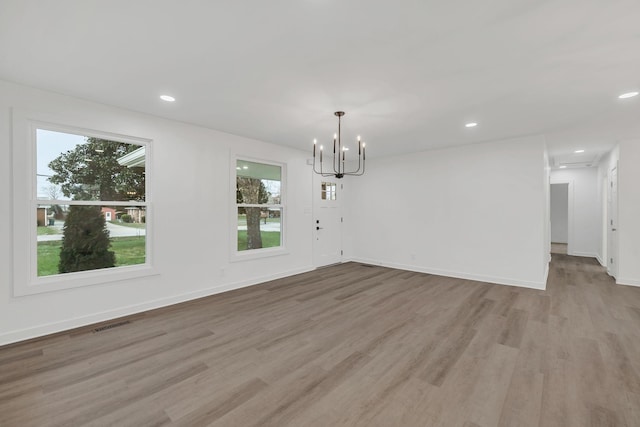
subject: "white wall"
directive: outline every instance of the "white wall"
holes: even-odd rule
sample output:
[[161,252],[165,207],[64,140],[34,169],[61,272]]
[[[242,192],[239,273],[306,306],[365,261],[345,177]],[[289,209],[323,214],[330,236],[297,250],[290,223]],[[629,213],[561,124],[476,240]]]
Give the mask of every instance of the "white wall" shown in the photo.
[[620,141],[619,146],[619,170],[618,175],[619,181],[618,192],[619,196],[618,213],[618,257],[619,261],[617,283],[631,285],[640,286],[640,163],[640,139]]
[[[308,153],[227,134],[203,128],[97,104],[0,81],[0,217],[0,345],[7,343],[169,304],[307,270],[312,267],[311,200],[311,171],[305,160]],[[156,276],[14,298],[12,291],[12,176],[11,167],[12,107],[42,113],[91,129],[153,139],[153,216],[155,232],[155,263],[160,273]],[[230,262],[230,240],[234,234],[230,227],[230,157],[232,152],[257,158],[286,163],[288,176],[287,235],[288,255],[239,262]]]
[[577,256],[598,257],[601,244],[601,204],[599,196],[598,168],[577,168],[573,169],[553,170],[551,174],[551,183],[571,183],[569,195],[571,208],[568,213],[570,217],[568,235],[568,254]]
[[555,243],[567,243],[568,239],[568,184],[551,184],[550,190],[551,224],[551,241]]
[[548,264],[548,185],[545,141],[543,137],[529,137],[418,153],[391,158],[371,160],[363,177],[349,181],[352,208],[349,212],[350,245],[349,254],[355,260],[450,276],[544,289]]

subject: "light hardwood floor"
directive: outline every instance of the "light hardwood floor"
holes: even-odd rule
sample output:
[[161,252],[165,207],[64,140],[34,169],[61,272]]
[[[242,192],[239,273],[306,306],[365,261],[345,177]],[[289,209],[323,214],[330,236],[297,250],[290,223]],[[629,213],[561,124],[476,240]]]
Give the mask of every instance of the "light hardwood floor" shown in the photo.
[[554,254],[546,292],[348,263],[135,316],[129,324],[95,333],[87,328],[0,349],[0,426],[151,425],[202,426],[444,426],[448,427],[533,426],[640,426],[640,288],[616,286],[595,260]]

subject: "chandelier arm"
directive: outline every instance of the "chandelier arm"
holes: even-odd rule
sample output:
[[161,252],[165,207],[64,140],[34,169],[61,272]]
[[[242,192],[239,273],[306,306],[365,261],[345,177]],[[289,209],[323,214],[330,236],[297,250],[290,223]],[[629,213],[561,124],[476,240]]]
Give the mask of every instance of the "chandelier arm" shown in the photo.
[[[362,176],[365,172],[365,168],[364,163],[363,161],[362,169],[363,170],[358,173],[354,173],[353,176]],[[360,170],[359,168],[358,171]]]
[[326,172],[323,171],[323,163],[322,161],[318,162],[320,163],[320,170],[319,172],[316,168],[316,161],[314,156],[314,158],[313,171],[317,174],[318,174],[324,177],[331,177],[336,175],[334,173]]
[[358,175],[363,175],[365,172],[365,168],[366,160],[363,155],[362,170],[362,172]]
[[316,174],[320,174],[322,176],[326,176],[324,177],[330,176],[332,176],[335,175],[329,172],[324,172],[323,169],[323,163],[321,159],[320,162],[320,171],[316,170],[316,160],[314,156],[313,170]]
[[[344,173],[344,153],[342,149],[341,140],[341,117],[339,114],[338,119],[339,119],[338,130],[338,154],[337,158],[338,166],[338,173],[340,174]],[[342,152],[343,158],[342,169],[340,166],[340,156]]]
[[[331,159],[333,167],[333,172],[337,174],[341,173],[340,172],[340,164],[338,161],[338,167],[336,170],[336,134],[333,134],[333,159]],[[338,133],[340,133],[340,117],[338,117]],[[338,153],[340,152],[340,148],[338,145]],[[340,144],[339,141],[338,144]]]
[[338,159],[337,157],[338,163],[338,174],[340,174],[344,172],[344,166],[341,170],[340,168],[340,154],[342,151],[342,130],[340,125],[342,121],[342,117],[338,115]]
[[354,171],[349,172],[350,175],[356,175],[360,172],[361,164],[361,156],[359,153],[358,158],[358,168]]
[[361,168],[361,164],[363,160],[362,155],[358,155],[358,168],[355,170],[346,172],[345,170],[344,174],[347,175],[356,175],[358,176],[362,174],[359,174]]
[[319,171],[316,170],[316,162],[314,157],[313,168],[313,172],[317,174],[322,174],[322,164],[321,166],[321,170]]
[[[361,159],[360,155],[358,159],[359,160],[358,169],[347,173],[343,173],[346,175],[355,176],[361,176],[364,174],[365,168],[366,159],[363,157]],[[362,170],[361,172],[361,168],[362,166]],[[362,165],[361,163],[362,160]]]
[[[337,141],[337,155],[336,157],[336,152],[334,148],[334,154],[333,160],[334,170],[335,174],[341,174],[342,172],[341,168],[340,167],[340,154],[341,150],[340,129],[340,116],[339,119],[339,129]],[[335,148],[335,138],[334,140],[334,146]],[[337,169],[336,167],[337,164]]]

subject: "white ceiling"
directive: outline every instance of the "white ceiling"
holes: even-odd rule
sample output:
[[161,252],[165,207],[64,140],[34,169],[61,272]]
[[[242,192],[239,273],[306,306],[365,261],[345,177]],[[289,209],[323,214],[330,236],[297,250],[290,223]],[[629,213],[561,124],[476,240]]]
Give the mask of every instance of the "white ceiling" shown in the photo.
[[[466,0],[412,0],[395,2],[375,0],[259,0],[134,0],[1,0],[0,5],[0,78],[133,110],[187,122],[279,144],[310,150],[313,137],[329,144],[338,124],[332,112],[344,109],[343,138],[352,139],[359,133],[368,144],[367,155],[372,157],[542,133],[547,134],[552,157],[569,154],[576,148],[606,151],[619,139],[640,136],[640,97],[620,101],[616,95],[640,88],[640,2],[636,0],[494,0],[473,2]],[[167,93],[177,98],[175,103],[160,102],[158,95]],[[463,127],[469,120],[480,123],[475,129]]]

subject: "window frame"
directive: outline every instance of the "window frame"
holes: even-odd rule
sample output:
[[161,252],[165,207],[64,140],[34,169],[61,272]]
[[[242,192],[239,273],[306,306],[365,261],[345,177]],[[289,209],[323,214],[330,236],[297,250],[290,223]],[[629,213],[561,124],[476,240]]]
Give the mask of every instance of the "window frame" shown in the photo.
[[[286,209],[287,199],[286,192],[287,182],[286,163],[240,155],[232,154],[230,160],[230,195],[232,202],[230,212],[230,222],[231,226],[230,241],[230,261],[234,262],[276,256],[285,255],[289,253],[286,243],[287,214]],[[248,204],[244,203],[238,204],[236,194],[237,186],[236,184],[237,172],[236,166],[238,161],[244,161],[280,167],[280,204]],[[238,245],[238,207],[249,207],[276,208],[280,209],[280,246],[239,251],[237,247]]]
[[[13,121],[13,215],[13,245],[14,251],[13,268],[13,295],[17,297],[101,284],[158,274],[153,263],[153,249],[155,240],[153,236],[152,171],[152,140],[126,135],[90,129],[72,124],[64,123],[56,117],[54,120],[40,119],[42,115],[13,110]],[[145,206],[145,217],[145,263],[134,265],[42,276],[38,276],[37,241],[37,206],[44,204],[75,205]],[[145,200],[134,202],[53,200],[38,198],[37,179],[37,129],[105,139],[145,147]]]

